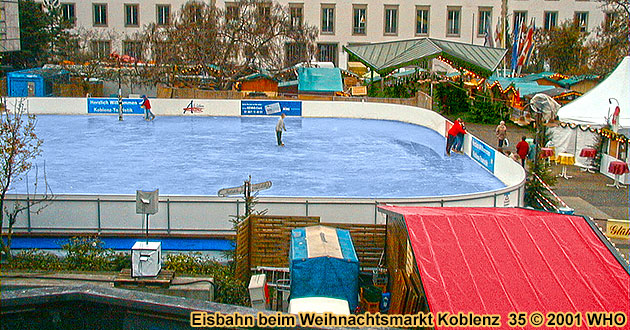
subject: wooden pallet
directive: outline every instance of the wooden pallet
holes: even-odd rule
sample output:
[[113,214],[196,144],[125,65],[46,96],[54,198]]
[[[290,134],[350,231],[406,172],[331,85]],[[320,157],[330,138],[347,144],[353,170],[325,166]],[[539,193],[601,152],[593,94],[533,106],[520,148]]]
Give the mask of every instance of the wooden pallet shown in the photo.
[[123,269],[116,277],[114,280],[114,287],[125,286],[138,286],[142,287],[147,286],[159,286],[164,288],[168,288],[171,284],[175,276],[174,272],[169,270],[161,269],[159,274],[155,277],[141,277],[135,278],[131,276],[131,269]]

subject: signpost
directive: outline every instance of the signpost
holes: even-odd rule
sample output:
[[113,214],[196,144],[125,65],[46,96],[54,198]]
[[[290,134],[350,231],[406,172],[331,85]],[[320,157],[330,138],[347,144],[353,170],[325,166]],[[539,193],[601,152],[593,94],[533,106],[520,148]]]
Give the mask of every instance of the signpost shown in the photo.
[[226,188],[222,189],[218,191],[218,196],[222,197],[226,197],[230,195],[239,195],[245,193],[245,186],[248,185],[250,189],[250,193],[252,192],[269,189],[272,185],[272,181],[267,181],[260,183],[254,184],[250,184],[251,181],[245,181],[245,184],[238,187]]
[[226,188],[222,189],[218,191],[218,196],[225,197],[231,195],[243,194],[245,199],[246,206],[245,215],[246,217],[250,215],[251,211],[252,203],[253,199],[251,195],[252,192],[268,189],[272,186],[272,181],[267,181],[260,183],[255,184],[251,184],[251,174],[245,182],[244,180],[244,185],[238,187]]

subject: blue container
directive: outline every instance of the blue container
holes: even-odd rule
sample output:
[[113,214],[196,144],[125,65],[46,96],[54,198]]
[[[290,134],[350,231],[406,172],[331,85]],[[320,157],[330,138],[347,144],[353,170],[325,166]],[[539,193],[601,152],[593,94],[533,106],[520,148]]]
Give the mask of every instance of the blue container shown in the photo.
[[309,297],[326,297],[347,300],[351,311],[355,309],[358,303],[357,293],[358,289],[359,264],[349,231],[345,230],[322,226],[292,229],[290,256],[291,288],[291,299]]
[[7,74],[8,95],[12,97],[40,97],[53,96],[53,84],[57,82],[66,83],[69,81],[69,72],[64,70],[56,69],[33,68],[24,70],[11,72]]

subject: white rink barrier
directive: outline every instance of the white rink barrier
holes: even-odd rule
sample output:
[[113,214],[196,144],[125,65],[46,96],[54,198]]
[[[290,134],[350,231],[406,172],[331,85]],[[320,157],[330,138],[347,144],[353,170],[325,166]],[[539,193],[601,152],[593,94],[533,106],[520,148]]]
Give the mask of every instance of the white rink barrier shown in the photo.
[[[377,210],[377,204],[389,204],[417,206],[476,207],[524,207],[525,172],[521,166],[467,133],[464,143],[464,152],[490,171],[507,186],[493,191],[461,195],[432,197],[372,199],[360,198],[276,197],[260,197],[256,210],[268,209],[268,214],[298,216],[319,216],[324,222],[361,223],[384,223],[384,217]],[[135,195],[57,195],[47,208],[37,214],[28,210],[22,213],[14,227],[17,232],[50,233],[84,232],[88,233],[121,232],[132,234],[142,234],[142,216],[135,214]],[[150,217],[151,233],[221,235],[232,234],[231,216],[244,214],[243,198],[207,196],[160,196],[159,213]],[[394,120],[424,126],[445,135],[448,120],[433,111],[410,106],[379,103],[320,101],[296,101],[301,103],[302,117],[322,117]],[[241,116],[241,100],[220,100],[150,99],[155,116]],[[30,98],[26,100],[30,114],[87,115],[87,98]],[[183,110],[192,101],[203,108],[202,113],[183,114]],[[26,201],[26,195],[10,195],[8,199]],[[8,98],[9,106],[18,99]],[[30,196],[35,200],[39,196]]]

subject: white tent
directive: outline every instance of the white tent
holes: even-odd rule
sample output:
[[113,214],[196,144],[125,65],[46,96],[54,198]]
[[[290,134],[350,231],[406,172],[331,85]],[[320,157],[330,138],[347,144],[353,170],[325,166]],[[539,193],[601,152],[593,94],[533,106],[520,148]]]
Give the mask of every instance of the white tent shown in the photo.
[[[581,148],[593,146],[596,140],[596,134],[586,129],[587,125],[596,128],[605,126],[610,119],[616,106],[620,106],[619,132],[628,136],[630,131],[630,56],[626,56],[609,76],[599,84],[585,94],[564,106],[557,112],[560,121],[572,124],[581,124],[581,128],[558,127],[551,129],[552,135],[552,142],[556,149],[556,153],[565,152],[575,154],[577,165],[586,165],[588,160],[579,156]],[[606,173],[609,158],[606,154],[602,161],[602,173]]]
[[[606,119],[618,103],[621,109],[620,116],[620,128],[627,131],[630,127],[630,56],[626,56],[612,73],[603,81],[585,94],[564,106],[558,112],[559,119],[563,122],[598,126],[602,126],[606,124]],[[609,101],[610,97],[617,100],[612,100],[612,107]]]

